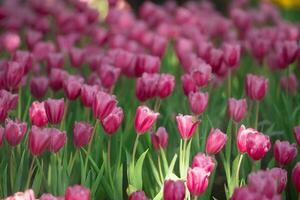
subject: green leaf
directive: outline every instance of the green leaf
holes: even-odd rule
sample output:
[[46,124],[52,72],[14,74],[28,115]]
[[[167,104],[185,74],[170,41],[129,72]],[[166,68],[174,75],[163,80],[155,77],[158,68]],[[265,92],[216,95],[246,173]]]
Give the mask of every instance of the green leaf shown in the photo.
[[98,188],[99,188],[101,179],[102,179],[104,170],[104,165],[102,164],[100,169],[96,177],[95,182],[94,180],[91,188],[92,196],[93,200],[94,199],[97,197],[95,196]]
[[[38,167],[37,173],[35,175],[32,187],[35,192],[36,196],[37,195],[41,192],[40,191],[42,185],[43,173],[43,161],[42,164],[39,166]],[[36,160],[38,164],[38,160],[36,158]]]
[[151,157],[149,156],[148,156],[152,172],[153,175],[155,180],[156,180],[157,184],[159,185],[163,184],[162,183],[159,177],[159,173]]
[[21,188],[21,184],[23,172],[24,161],[25,153],[25,149],[24,149],[22,154],[21,159],[18,170],[17,171],[16,178],[13,191],[19,191]]
[[143,152],[137,161],[135,167],[134,165],[134,170],[133,174],[130,175],[134,176],[130,179],[134,180],[134,181],[133,185],[138,189],[142,189],[143,180],[142,173],[142,169],[144,160],[146,155],[148,151],[148,148],[144,153]]

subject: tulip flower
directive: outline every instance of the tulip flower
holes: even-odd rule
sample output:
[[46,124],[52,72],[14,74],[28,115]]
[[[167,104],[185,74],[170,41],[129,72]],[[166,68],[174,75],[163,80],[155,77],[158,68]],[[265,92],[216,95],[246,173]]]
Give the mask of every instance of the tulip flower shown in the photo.
[[17,120],[15,121],[13,121],[9,119],[7,119],[5,123],[5,138],[8,143],[13,147],[19,144],[23,138],[25,134],[27,129],[27,125],[25,122],[21,122]]
[[36,60],[38,60],[38,61],[47,59],[47,56],[51,53],[55,52],[55,45],[51,42],[39,41],[34,47],[32,53],[33,51],[33,55]]
[[50,69],[57,68],[61,68],[59,69],[63,68],[64,62],[64,55],[61,53],[50,53],[47,57],[47,69],[49,73],[52,70]]
[[28,189],[30,190],[26,190],[25,192],[18,192],[11,196],[3,200],[36,200],[34,192],[32,189]]
[[5,130],[1,125],[0,127],[0,148],[2,146],[4,138]]
[[111,135],[115,133],[117,131],[121,124],[123,120],[124,116],[122,108],[118,107],[115,107],[102,121],[101,119],[101,123],[106,134]]
[[0,89],[0,98],[3,104],[3,105],[2,109],[3,108],[6,110],[10,110],[15,109],[18,103],[18,96],[17,94],[13,94],[7,91],[2,89],[1,91]]
[[198,167],[203,169],[209,174],[211,174],[214,169],[215,165],[214,160],[211,156],[206,155],[203,153],[197,153],[194,157],[192,163],[192,168]]
[[55,91],[56,91],[60,90],[63,86],[64,79],[65,80],[66,80],[68,75],[67,72],[61,69],[56,68],[52,68],[54,69],[51,69],[49,81],[50,87]]
[[120,69],[110,65],[105,64],[107,65],[102,65],[101,68],[98,68],[98,73],[101,80],[102,85],[106,88],[110,88],[114,85],[115,85],[119,77],[121,71]]
[[45,193],[40,197],[40,199],[38,200],[64,200],[64,197],[56,197],[51,194]]
[[258,160],[262,159],[269,150],[270,150],[271,146],[270,140],[269,137],[259,132],[251,132],[249,133],[248,133],[246,141],[247,153],[253,160]]
[[76,147],[76,148],[80,148],[88,144],[90,141],[93,133],[94,127],[92,127],[89,123],[85,122],[76,122],[74,123],[73,132],[73,142]]
[[76,68],[80,67],[83,64],[84,60],[84,51],[82,49],[76,48],[75,49],[74,47],[70,49],[69,54],[70,59],[71,63],[72,66]]
[[283,90],[286,91],[291,94],[296,94],[298,90],[299,86],[298,88],[298,81],[296,76],[294,75],[296,74],[290,74],[289,76],[285,76],[281,77],[280,81],[280,85]]
[[40,128],[36,126],[32,126],[32,127],[29,133],[28,146],[31,153],[35,156],[41,155],[48,147],[49,146],[50,136],[47,130],[45,129]]
[[268,80],[266,79],[262,76],[258,76],[251,74],[247,74],[245,84],[246,93],[248,97],[252,100],[258,101],[263,99],[266,94],[268,87]]
[[183,181],[179,180],[175,181],[171,180],[167,180],[164,182],[163,195],[163,199],[166,200],[184,200],[185,198],[185,186]]
[[32,66],[33,62],[33,58],[31,53],[27,51],[23,51],[20,50],[16,51],[16,52],[13,57],[13,61],[14,61],[20,64],[21,65],[23,65],[24,70],[24,74],[27,74],[30,70]]
[[142,77],[139,77],[136,82],[136,95],[138,99],[139,100],[143,102],[154,97],[158,94],[158,86],[160,78],[159,74],[153,74],[143,73]]
[[197,86],[202,87],[208,84],[208,83],[211,78],[211,70],[212,72],[211,66],[207,64],[203,61],[199,61],[201,62],[197,62],[197,65],[193,67],[192,68],[190,73],[194,80]]
[[282,193],[286,187],[288,179],[287,176],[287,171],[281,168],[273,168],[269,170],[268,171],[269,175],[273,177],[277,182],[277,193]]
[[247,110],[247,103],[246,99],[243,99],[237,100],[233,98],[229,98],[227,104],[227,112],[230,118],[236,122],[237,123],[238,123],[245,117]]
[[54,128],[51,128],[47,129],[50,138],[49,143],[49,144],[48,148],[50,152],[56,153],[65,145],[67,136],[66,133]]
[[203,93],[199,91],[197,92],[190,92],[188,96],[189,104],[191,109],[194,114],[199,115],[203,113],[207,106],[208,105],[209,95],[206,91],[206,93]]
[[40,77],[33,77],[30,82],[30,91],[33,96],[37,98],[41,98],[44,97],[47,91],[49,84],[49,79],[47,77],[43,76],[38,76]]
[[84,81],[82,77],[78,76],[70,76],[72,75],[68,76],[66,80],[64,81],[63,82],[63,86],[64,92],[68,99],[70,100],[74,100],[79,96],[81,91],[81,87]]
[[227,141],[227,135],[223,133],[223,132],[218,129],[211,129],[211,130],[208,136],[206,143],[206,152],[209,154],[216,154],[222,150],[222,149],[225,145]]
[[300,125],[296,126],[293,128],[293,130],[294,136],[296,141],[299,146],[300,146]]
[[239,63],[240,59],[240,55],[241,49],[240,45],[236,44],[225,44],[224,47],[224,57],[223,57],[226,64],[230,67],[236,67]]
[[24,66],[17,62],[12,61],[8,61],[6,65],[5,76],[5,83],[6,87],[10,89],[14,89],[17,88],[21,81],[23,77],[24,71]]
[[256,133],[259,131],[255,131],[257,130],[250,128],[246,128],[243,124],[239,129],[237,135],[237,141],[236,139],[238,150],[242,153],[246,153],[247,151],[247,138],[249,133]]
[[93,102],[92,104],[92,108],[94,115],[97,119],[102,120],[109,115],[116,106],[117,105],[117,101],[115,97],[115,96],[107,94],[107,93],[100,91],[98,91],[94,96]]
[[16,49],[18,49],[21,43],[21,41],[20,37],[17,33],[11,32],[6,32],[2,37],[2,47],[6,49],[8,52],[12,53],[16,51]]
[[145,194],[144,191],[140,190],[139,190],[135,192],[134,192],[129,196],[128,200],[149,200]]
[[196,128],[197,128],[200,121],[194,121],[193,116],[188,115],[184,115],[180,114],[176,116],[177,127],[181,136],[182,139],[187,140],[191,138],[195,132]]
[[84,187],[79,185],[74,185],[76,186],[68,187],[65,194],[65,200],[90,200],[90,190]]
[[29,109],[29,116],[32,124],[39,127],[45,126],[48,122],[48,120],[45,109],[44,104],[44,102],[42,102],[34,101],[31,105]]
[[281,165],[286,165],[290,163],[296,157],[298,150],[297,152],[297,148],[295,144],[291,144],[287,141],[282,141],[276,140],[274,147],[274,156],[276,161]]
[[124,69],[129,68],[132,62],[135,58],[135,54],[132,53],[124,50],[119,49],[119,50],[116,51],[114,57],[114,65],[118,68]]
[[297,162],[297,163],[293,169],[292,172],[292,181],[297,192],[300,192],[300,162]]
[[151,134],[151,141],[153,146],[155,150],[160,150],[161,148],[164,149],[167,147],[168,143],[168,134],[165,128],[163,127],[159,127],[156,132]]
[[213,48],[209,51],[209,57],[207,61],[209,63],[212,68],[212,72],[214,72],[218,71],[222,64],[223,60],[223,54],[224,54],[222,50]]
[[39,32],[35,30],[30,30],[30,29],[26,31],[25,32],[25,42],[27,46],[31,51],[35,45],[36,44],[41,40],[43,36],[42,33]]
[[157,91],[157,95],[161,98],[165,98],[169,96],[173,91],[175,86],[175,77],[173,75],[167,74],[161,74],[159,79]]
[[139,106],[136,111],[136,113],[134,121],[134,126],[136,130],[137,134],[141,135],[147,132],[155,122],[159,114],[153,111],[147,107],[145,106]]
[[90,86],[90,85],[83,84],[81,88],[81,98],[83,105],[87,107],[91,107],[93,102],[94,95],[96,94],[98,90],[98,86],[94,85]]
[[136,76],[141,76],[144,72],[149,73],[156,73],[159,71],[160,65],[160,61],[159,57],[147,55],[145,54],[141,54],[137,56],[137,58],[135,68],[135,72]]
[[199,89],[198,88],[195,81],[192,76],[188,74],[183,74],[185,75],[181,76],[182,85],[183,89],[185,95],[188,96],[190,92],[195,92]]
[[65,105],[64,103],[64,99],[49,99],[45,101],[44,104],[45,109],[48,121],[53,124],[58,124],[62,121],[64,114]]
[[208,180],[209,175],[205,170],[199,167],[194,167],[196,168],[189,168],[187,178],[187,187],[190,193],[194,196],[199,196],[204,193],[208,185],[209,179]]
[[155,35],[153,38],[153,41],[150,48],[151,48],[151,50],[152,54],[161,58],[162,58],[165,53],[167,46],[168,42],[166,38],[159,35]]

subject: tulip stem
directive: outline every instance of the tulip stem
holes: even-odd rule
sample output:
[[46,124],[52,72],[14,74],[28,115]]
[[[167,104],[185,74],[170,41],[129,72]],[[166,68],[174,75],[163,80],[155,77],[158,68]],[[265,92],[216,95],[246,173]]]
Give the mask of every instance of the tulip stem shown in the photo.
[[239,158],[237,169],[236,174],[236,183],[237,185],[235,186],[239,186],[239,177],[240,169],[244,154],[241,154]]
[[134,145],[133,149],[132,158],[133,162],[135,162],[135,156],[137,148],[138,143],[139,141],[138,142],[139,138],[139,134],[137,134]]
[[31,181],[34,170],[34,166],[36,158],[36,156],[34,156],[31,162],[31,165],[30,166],[27,180],[26,187],[28,189],[30,185],[30,181]]
[[90,157],[92,143],[93,141],[94,135],[96,131],[98,123],[98,121],[96,118],[94,127],[91,137],[90,142],[88,146],[87,156],[85,162],[85,169],[84,167],[85,171],[87,169],[88,159],[89,155]]
[[60,129],[61,131],[64,127],[65,129],[66,119],[66,115],[69,105],[69,101],[67,98],[66,102],[63,116],[62,121],[60,125]]
[[159,99],[158,97],[155,102],[154,111],[154,112],[158,112],[160,107],[161,101],[160,97]]
[[199,197],[195,196],[194,195],[193,200],[197,200],[198,198]]
[[162,182],[163,184],[164,179],[162,171],[161,163],[160,159],[160,155],[158,154],[157,153],[158,160],[158,164],[160,176]]
[[112,139],[110,135],[108,139],[107,152],[107,161],[109,168],[110,166],[110,156],[111,142]]
[[228,85],[228,98],[231,97],[231,70],[229,70],[228,75],[228,81],[227,79]]
[[20,85],[19,89],[19,93],[18,108],[18,119],[22,120],[21,119],[21,108],[22,104],[21,106],[22,102],[22,98],[21,100],[22,94],[22,88]]
[[259,101],[257,101],[256,104],[256,114],[255,118],[256,116],[255,121],[255,128],[257,131],[258,125],[259,111]]

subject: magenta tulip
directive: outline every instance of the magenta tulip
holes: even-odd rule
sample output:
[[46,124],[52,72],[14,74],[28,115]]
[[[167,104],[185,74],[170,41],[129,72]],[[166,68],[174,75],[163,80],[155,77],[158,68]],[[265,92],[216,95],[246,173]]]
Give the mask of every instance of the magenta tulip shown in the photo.
[[91,107],[92,105],[94,96],[97,92],[99,88],[98,86],[94,85],[93,86],[89,85],[83,84],[81,88],[81,98],[83,105],[87,107]]
[[194,80],[197,86],[202,87],[206,85],[207,85],[211,78],[211,70],[212,72],[211,66],[206,63],[202,60],[198,62],[197,63],[190,71],[190,73]]
[[206,143],[206,152],[209,154],[216,154],[222,150],[225,145],[227,141],[227,135],[222,132],[221,130],[217,129],[211,129],[211,130],[208,136]]
[[49,146],[50,136],[47,130],[45,129],[39,128],[36,126],[32,126],[32,127],[29,133],[28,146],[30,151],[34,156],[38,156],[42,154],[48,147]]
[[230,67],[235,67],[239,64],[240,60],[240,57],[241,49],[240,45],[236,44],[225,44],[224,47],[224,60],[226,64]]
[[161,98],[165,98],[169,96],[173,91],[175,86],[175,77],[173,75],[167,74],[160,74],[160,76],[157,88],[157,95]]
[[25,122],[21,122],[17,120],[15,121],[13,121],[9,119],[7,119],[5,123],[5,138],[8,143],[13,147],[21,143],[21,141],[23,138],[25,134],[27,129],[27,125]]
[[116,133],[116,132],[120,126],[123,120],[124,116],[122,108],[118,107],[115,107],[102,121],[101,119],[101,123],[106,134],[107,133],[109,135]]
[[65,145],[67,137],[66,132],[63,132],[57,129],[53,128],[48,128],[47,130],[50,138],[49,143],[49,144],[48,148],[50,152],[56,153]]
[[292,174],[292,181],[297,192],[300,192],[300,162],[297,162],[297,163],[293,169]]
[[197,128],[200,121],[195,121],[193,117],[193,116],[188,115],[184,115],[180,114],[176,116],[177,127],[181,136],[182,139],[187,140],[191,138],[195,132],[195,131]]
[[161,148],[164,149],[167,147],[168,143],[168,134],[165,128],[163,127],[159,127],[157,131],[156,132],[151,134],[151,141],[153,146],[155,150],[160,150]]
[[56,68],[52,68],[50,74],[50,79],[49,77],[50,82],[49,83],[51,88],[55,91],[56,91],[60,90],[63,86],[63,81],[67,79],[68,73],[65,71],[61,69]]
[[188,96],[189,103],[191,110],[194,114],[198,115],[202,114],[205,110],[208,104],[209,96],[210,95],[206,92],[207,93],[203,93],[199,91],[197,92],[190,92]]
[[128,200],[149,200],[145,194],[144,191],[140,190],[139,190],[135,192],[134,192],[129,196]]
[[175,181],[171,180],[167,180],[164,182],[163,195],[163,199],[166,200],[184,200],[185,198],[186,193],[185,190],[185,185],[183,181],[179,180]]
[[43,76],[35,76],[37,77],[33,77],[30,82],[30,91],[33,96],[37,98],[41,98],[44,97],[47,91],[49,84],[49,79],[47,77]]
[[194,167],[196,168],[190,168],[188,169],[187,180],[187,187],[190,193],[194,196],[199,196],[204,193],[208,185],[209,179],[208,180],[209,175],[205,170],[199,167]]
[[281,165],[287,165],[296,157],[298,150],[297,152],[297,148],[295,144],[291,144],[287,141],[282,141],[276,140],[275,144],[274,145],[274,157],[277,162]]
[[74,100],[80,95],[82,85],[84,81],[82,77],[78,76],[76,76],[70,75],[70,77],[69,75],[65,81],[63,81],[63,86],[64,92],[66,96],[68,99],[73,101]]
[[252,132],[248,133],[246,141],[247,152],[250,157],[254,160],[258,160],[262,159],[269,150],[270,150],[271,146],[270,140],[269,137],[259,132]]
[[237,141],[236,139],[238,150],[242,153],[246,153],[247,151],[247,138],[249,133],[256,133],[259,131],[255,131],[257,130],[251,128],[247,128],[243,125],[242,124],[238,131],[237,136]]
[[155,122],[156,121],[159,114],[153,111],[147,107],[145,106],[139,106],[136,111],[134,122],[134,126],[137,134],[141,135],[147,132]]
[[76,148],[80,148],[86,145],[90,142],[94,129],[89,123],[85,122],[76,122],[74,123],[73,132],[73,142],[76,147]]
[[64,99],[49,99],[45,101],[44,105],[48,121],[53,124],[58,124],[62,121],[64,114],[65,105],[64,103]]
[[246,93],[248,97],[252,100],[258,101],[263,99],[266,94],[268,87],[268,80],[263,77],[264,76],[259,76],[251,74],[247,74],[245,83]]
[[299,146],[300,146],[300,125],[296,126],[293,128],[293,130],[294,136],[296,141]]
[[94,96],[93,102],[92,104],[92,108],[94,115],[97,119],[102,120],[109,115],[116,106],[117,105],[117,101],[115,96],[111,95],[101,91],[98,91]]
[[194,157],[192,163],[192,168],[198,167],[203,169],[209,174],[211,174],[214,169],[215,165],[214,160],[211,156],[207,155],[206,155],[203,153],[197,153]]
[[242,99],[238,100],[233,98],[229,98],[227,104],[227,112],[230,118],[236,122],[237,123],[238,123],[245,117],[247,110],[247,103],[246,99]]
[[183,89],[185,95],[188,96],[190,92],[195,92],[199,89],[198,88],[195,81],[191,75],[189,74],[185,74],[181,76],[182,85]]
[[42,102],[34,101],[31,105],[29,109],[29,115],[32,125],[34,125],[40,127],[44,126],[48,123],[48,119],[46,113],[44,105],[44,102]]
[[75,186],[68,187],[65,194],[65,200],[90,200],[90,190],[84,187],[79,185],[75,185]]

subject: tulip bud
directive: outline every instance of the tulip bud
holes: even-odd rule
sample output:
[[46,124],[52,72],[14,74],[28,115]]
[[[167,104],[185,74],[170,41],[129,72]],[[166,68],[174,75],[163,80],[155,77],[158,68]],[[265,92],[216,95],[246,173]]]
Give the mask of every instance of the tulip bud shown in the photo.
[[55,91],[56,91],[60,90],[63,86],[64,79],[65,80],[66,80],[68,75],[66,71],[56,68],[55,68],[51,70],[50,75],[50,87]]
[[198,88],[194,80],[191,75],[187,74],[183,74],[185,75],[181,76],[182,85],[183,89],[185,95],[188,96],[190,92],[195,92],[199,89]]
[[0,148],[2,146],[4,139],[5,130],[1,125],[0,127]]
[[240,53],[241,49],[240,45],[236,44],[225,44],[224,47],[224,60],[227,65],[232,68],[232,67],[236,67],[239,64],[240,60]]
[[107,65],[102,65],[101,68],[98,69],[98,73],[101,80],[102,85],[106,88],[110,88],[114,85],[115,85],[119,77],[121,70],[118,68],[105,64]]
[[92,105],[93,100],[94,96],[97,92],[98,90],[98,86],[94,85],[92,86],[85,84],[83,84],[81,88],[81,98],[83,105],[87,107],[91,107]]
[[68,187],[65,194],[65,200],[90,200],[90,190],[84,187],[79,185],[74,185],[76,186]]
[[67,136],[66,133],[54,128],[51,128],[47,129],[49,137],[50,137],[49,146],[48,148],[50,152],[56,153],[65,145]]
[[193,168],[189,168],[187,176],[187,182],[186,182],[188,190],[189,190],[191,194],[195,196],[199,196],[204,193],[208,185],[209,179],[208,181],[209,174],[204,169],[197,167]]
[[83,64],[84,60],[84,51],[82,49],[76,48],[75,49],[74,47],[69,50],[69,54],[71,65],[76,68],[80,67]]
[[297,148],[295,144],[291,144],[287,141],[282,141],[276,140],[274,147],[274,156],[276,161],[281,165],[287,165],[296,157],[297,153]]
[[63,118],[64,114],[65,105],[64,104],[64,100],[63,98],[61,99],[49,99],[45,101],[44,105],[47,117],[49,123],[55,124],[59,124]]
[[44,102],[42,102],[34,101],[31,105],[29,109],[29,115],[32,125],[34,125],[40,127],[45,126],[48,122],[47,116],[46,113],[44,106]]
[[123,112],[122,108],[118,107],[115,107],[102,121],[101,119],[101,123],[106,134],[111,135],[115,133],[117,131],[121,124],[123,120],[124,115]]
[[24,71],[24,66],[20,64],[17,62],[12,61],[8,61],[6,65],[5,76],[5,81],[6,87],[10,89],[14,89],[17,88],[21,81],[23,77]]
[[13,147],[19,144],[23,138],[25,134],[27,129],[27,125],[25,122],[21,122],[17,120],[15,121],[13,121],[9,119],[7,119],[5,123],[5,138],[8,143]]
[[288,76],[281,77],[280,82],[280,84],[281,88],[291,94],[297,94],[298,88],[298,81],[295,75],[296,74],[291,74]]
[[292,180],[295,188],[297,192],[300,192],[300,162],[297,162],[297,163],[293,169],[292,174]]
[[139,100],[143,102],[156,96],[158,92],[158,85],[160,77],[159,74],[153,74],[143,73],[142,77],[139,77],[136,82],[136,95]]
[[152,144],[155,150],[160,150],[161,147],[163,149],[167,147],[168,143],[168,134],[165,128],[163,127],[159,127],[157,131],[156,132],[156,133],[151,134],[151,138]]
[[207,59],[208,65],[209,63],[212,68],[212,72],[214,72],[218,71],[222,64],[223,60],[223,51],[219,49],[214,49],[214,48],[209,51],[209,57],[208,61]]
[[64,64],[64,55],[61,53],[50,53],[47,57],[47,69],[49,73],[52,70],[50,69],[57,68],[62,68]]
[[17,33],[11,32],[8,32],[4,33],[4,34],[1,39],[2,39],[1,41],[2,45],[0,45],[8,51],[8,52],[12,53],[16,51],[19,47],[21,43],[21,41],[20,37]]
[[134,192],[129,196],[128,200],[149,200],[145,194],[144,191],[140,190],[139,190],[135,192]]
[[275,178],[274,179],[277,183],[277,193],[282,193],[284,190],[287,184],[288,179],[287,176],[287,171],[281,168],[273,168],[268,171],[268,173],[269,173],[271,177]]
[[193,135],[198,126],[198,123],[199,125],[200,121],[194,121],[193,116],[188,115],[184,115],[180,114],[176,116],[177,127],[181,136],[182,139],[186,140],[190,139]]
[[237,136],[237,146],[240,152],[242,153],[246,153],[247,151],[247,137],[249,133],[254,133],[258,132],[256,130],[251,128],[247,128],[243,125],[242,124],[238,131]]
[[76,147],[76,148],[80,148],[86,145],[90,142],[93,132],[94,129],[89,123],[85,122],[75,122],[73,129],[73,142]]
[[167,46],[168,41],[167,40],[166,38],[159,35],[155,34],[153,38],[153,42],[150,44],[151,46],[150,48],[153,55],[158,56],[158,57],[162,58],[165,53]]
[[24,74],[27,74],[30,70],[32,66],[33,58],[30,52],[26,51],[17,50],[13,57],[13,59],[14,61],[19,63],[19,64],[23,66],[24,70]]
[[246,99],[243,99],[237,100],[233,98],[229,98],[227,104],[227,112],[230,118],[236,122],[237,123],[238,123],[245,117],[247,110],[247,103]]
[[160,74],[160,76],[158,84],[157,93],[160,98],[165,98],[169,96],[173,91],[175,86],[175,77],[173,75],[167,74]]
[[262,159],[269,150],[270,150],[271,146],[269,136],[267,136],[259,132],[252,132],[248,133],[246,141],[247,152],[250,157],[254,160],[258,160]]
[[51,42],[40,41],[34,46],[33,50],[33,54],[35,59],[39,61],[47,59],[47,57],[51,52],[55,52],[55,45]]
[[120,50],[116,50],[114,57],[114,65],[118,68],[124,69],[129,68],[132,63],[132,62],[135,58],[135,54],[132,53],[124,50],[118,49]]
[[32,50],[35,45],[36,44],[41,40],[43,36],[42,33],[39,32],[34,30],[29,30],[25,31],[25,41],[26,45],[28,48],[28,49]]
[[197,153],[194,157],[192,163],[192,168],[198,167],[203,169],[209,174],[211,174],[214,169],[215,165],[214,160],[211,156],[207,155],[206,155],[203,153]]
[[191,110],[194,114],[199,115],[202,113],[203,113],[207,106],[208,105],[209,95],[206,91],[206,93],[203,93],[199,91],[197,92],[190,92],[188,96],[189,103]]
[[109,115],[114,108],[116,107],[117,103],[115,96],[107,94],[107,93],[100,91],[98,91],[94,96],[92,105],[92,109],[95,117],[100,120],[102,120]]
[[139,106],[136,111],[134,122],[134,126],[137,133],[138,134],[143,134],[147,132],[155,122],[156,121],[159,114],[153,111],[147,107],[145,106]]
[[37,98],[41,98],[45,96],[49,85],[49,79],[47,77],[43,76],[38,76],[40,77],[33,77],[30,82],[30,91],[33,96]]
[[159,71],[160,65],[160,61],[159,57],[152,56],[144,54],[140,54],[142,55],[138,55],[137,58],[136,62],[135,71],[136,76],[141,76],[144,72],[149,73],[155,73]]
[[164,182],[163,195],[163,199],[166,200],[184,200],[185,198],[185,187],[184,182],[180,180],[176,181],[171,180],[167,180]]
[[31,153],[35,156],[41,155],[48,147],[49,145],[49,141],[50,137],[48,131],[45,129],[39,128],[36,126],[32,126],[32,127],[29,133],[28,146]]
[[245,87],[247,96],[252,100],[262,100],[266,94],[268,87],[268,80],[266,79],[262,76],[258,76],[251,74],[247,74],[246,79]]
[[299,146],[300,146],[300,125],[296,126],[293,128],[293,130],[294,136],[296,141]]
[[223,133],[223,132],[218,129],[211,129],[211,130],[207,139],[206,144],[206,152],[209,154],[216,154],[222,150],[222,149],[225,145],[227,141],[227,135]]
[[212,72],[211,66],[207,64],[203,61],[196,61],[197,65],[196,65],[191,69],[190,73],[194,80],[197,86],[202,87],[208,84],[208,83],[211,78],[211,70]]
[[82,77],[78,76],[73,76],[71,75],[67,77],[67,78],[63,83],[63,87],[65,95],[66,95],[69,100],[74,100],[79,96],[81,91],[81,87],[84,81]]
[[0,98],[3,103],[3,107],[1,108],[5,107],[3,108],[9,110],[15,109],[18,103],[18,96],[17,94],[13,94],[7,91],[2,89],[1,91],[0,89]]

